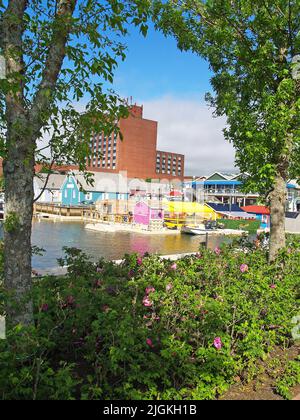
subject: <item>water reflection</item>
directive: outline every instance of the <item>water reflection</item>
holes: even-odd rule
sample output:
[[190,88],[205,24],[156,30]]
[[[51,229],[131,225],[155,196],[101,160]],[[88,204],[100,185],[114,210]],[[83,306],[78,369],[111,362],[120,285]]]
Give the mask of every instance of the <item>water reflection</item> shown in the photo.
[[[117,233],[107,233],[91,231],[84,228],[84,224],[80,222],[56,222],[49,220],[33,221],[32,244],[47,250],[43,256],[33,256],[33,267],[36,269],[50,269],[57,266],[57,258],[62,257],[63,253],[62,249],[64,246],[80,248],[96,260],[102,257],[106,259],[121,259],[125,253],[130,253],[137,252],[143,255],[145,252],[154,253],[158,253],[164,255],[179,253],[194,252],[198,251],[203,237],[183,235],[166,236],[162,235],[157,236],[145,235],[127,232]],[[209,246],[213,248],[220,244],[225,239],[218,237],[212,237],[209,241]],[[231,239],[225,238],[227,242]]]

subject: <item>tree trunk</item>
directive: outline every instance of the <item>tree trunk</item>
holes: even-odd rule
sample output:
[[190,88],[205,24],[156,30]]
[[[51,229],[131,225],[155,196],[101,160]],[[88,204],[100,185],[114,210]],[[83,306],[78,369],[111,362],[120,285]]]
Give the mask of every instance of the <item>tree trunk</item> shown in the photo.
[[278,174],[275,179],[274,188],[270,195],[271,222],[270,239],[270,243],[269,258],[270,262],[275,260],[280,250],[286,246],[285,227],[285,220],[286,198],[286,182],[281,175]]
[[34,164],[33,152],[29,151],[28,143],[25,139],[18,138],[14,146],[9,147],[8,151],[8,155],[3,164],[5,181],[5,207],[4,252],[5,276],[4,284],[12,299],[7,306],[8,325],[18,325],[16,324],[28,325],[33,322],[33,308],[30,294],[32,281],[31,254],[31,235],[33,204],[34,193],[33,188]]

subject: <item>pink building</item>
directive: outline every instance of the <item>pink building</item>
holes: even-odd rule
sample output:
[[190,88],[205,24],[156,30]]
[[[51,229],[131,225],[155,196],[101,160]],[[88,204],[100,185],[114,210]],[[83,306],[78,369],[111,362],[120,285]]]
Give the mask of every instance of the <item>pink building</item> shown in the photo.
[[152,208],[147,204],[146,203],[141,201],[136,204],[134,208],[134,216],[133,214],[134,223],[142,225],[150,225],[152,221],[163,221],[164,217],[164,212],[162,209]]

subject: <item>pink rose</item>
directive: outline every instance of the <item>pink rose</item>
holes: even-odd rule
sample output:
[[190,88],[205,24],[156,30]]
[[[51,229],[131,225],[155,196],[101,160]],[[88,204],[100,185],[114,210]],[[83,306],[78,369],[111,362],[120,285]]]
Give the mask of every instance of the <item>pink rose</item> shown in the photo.
[[137,263],[140,267],[143,263],[143,259],[140,257],[138,257],[137,259]]
[[217,350],[221,350],[223,345],[222,342],[221,338],[220,337],[216,337],[214,340],[214,346]]
[[148,294],[155,292],[155,288],[151,286],[148,286],[145,290],[146,295],[150,295]]
[[178,270],[177,269],[177,263],[173,263],[175,264],[171,265],[171,269],[174,271]]
[[247,264],[242,264],[240,267],[240,271],[243,273],[248,272],[249,268]]
[[147,294],[145,297],[144,295],[143,301],[143,305],[146,307],[151,307],[153,303],[152,302],[149,298],[149,297]]
[[277,288],[276,284],[271,284],[270,287],[272,289],[276,289]]
[[167,283],[166,290],[167,292],[171,290],[173,287],[173,286],[170,282],[168,285]]
[[216,255],[220,255],[221,253],[221,249],[218,247],[216,247],[214,251]]
[[149,338],[147,338],[146,341],[146,343],[149,347],[154,348],[154,346],[152,340]]

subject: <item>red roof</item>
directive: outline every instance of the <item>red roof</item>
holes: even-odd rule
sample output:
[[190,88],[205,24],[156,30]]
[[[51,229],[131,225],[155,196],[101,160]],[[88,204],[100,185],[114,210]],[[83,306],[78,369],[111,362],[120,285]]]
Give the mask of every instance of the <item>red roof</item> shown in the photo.
[[175,197],[182,196],[183,194],[182,192],[178,191],[174,191],[176,190],[172,191],[171,190],[170,195],[171,197]]
[[270,215],[270,211],[268,207],[262,206],[252,205],[254,206],[248,206],[242,207],[242,211],[243,210],[248,213],[253,213],[261,215]]

